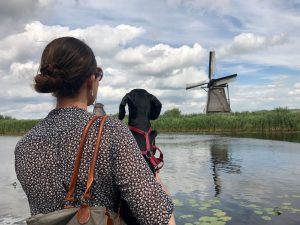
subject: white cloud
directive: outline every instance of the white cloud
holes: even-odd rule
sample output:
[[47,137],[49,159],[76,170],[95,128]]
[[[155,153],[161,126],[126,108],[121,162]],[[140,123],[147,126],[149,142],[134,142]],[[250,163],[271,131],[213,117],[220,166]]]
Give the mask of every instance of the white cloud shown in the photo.
[[232,42],[221,47],[217,50],[218,54],[221,57],[228,56],[226,55],[242,54],[250,52],[257,50],[260,50],[269,47],[269,46],[280,45],[286,42],[287,38],[286,34],[275,35],[271,37],[267,37],[253,34],[254,33],[243,33],[236,36],[235,36]]
[[[1,21],[2,29],[0,33],[5,38],[0,38],[0,98],[1,102],[0,111],[19,117],[38,117],[44,114],[38,112],[40,108],[26,105],[38,105],[54,99],[48,95],[39,95],[33,91],[32,85],[33,77],[37,69],[42,50],[49,41],[60,36],[73,36],[83,40],[94,49],[98,64],[104,68],[104,76],[99,88],[98,99],[105,104],[105,109],[110,113],[117,112],[119,102],[123,96],[133,88],[144,88],[158,97],[163,103],[163,111],[177,106],[184,113],[202,112],[206,101],[206,92],[199,88],[186,91],[185,84],[207,80],[208,50],[216,48],[217,70],[217,77],[238,72],[237,82],[230,84],[231,106],[234,111],[249,110],[256,110],[281,106],[300,107],[299,82],[298,76],[300,69],[299,57],[300,47],[300,26],[299,8],[293,0],[282,4],[279,0],[271,1],[252,0],[254,1],[220,0],[212,2],[208,0],[172,0],[149,2],[128,0],[125,5],[121,0],[101,2],[93,0],[81,1],[43,0],[30,0],[25,3],[19,0],[0,3]],[[27,109],[26,116],[18,112]]]
[[21,63],[12,63],[8,72],[1,72],[0,75],[1,88],[0,91],[0,96],[4,96],[8,98],[21,98],[19,99],[26,97],[26,98],[31,97],[37,96],[38,95],[34,92],[32,87],[33,83],[34,74],[36,73],[38,66],[39,65],[32,63],[34,62],[28,62],[23,64]]
[[300,98],[300,82],[294,84],[292,89],[288,92],[288,95],[291,97],[298,97],[299,100]]
[[17,34],[11,35],[0,41],[0,61],[3,66],[4,63],[9,64],[17,60],[23,62],[29,59],[33,59],[41,55],[42,48],[53,39],[64,36],[73,36],[86,41],[94,50],[96,55],[100,55],[110,54],[110,52],[114,52],[119,46],[126,44],[135,38],[143,34],[144,30],[143,29],[125,25],[121,25],[116,27],[103,26],[97,25],[85,28],[86,29],[76,29],[72,30],[68,27],[58,26],[50,26],[44,25],[37,21],[26,25],[24,32]]
[[44,113],[46,111],[51,111],[49,110],[53,109],[53,105],[49,103],[41,103],[39,104],[28,104],[24,106],[21,110],[22,112],[29,113]]
[[73,36],[78,37],[86,41],[89,46],[94,50],[95,54],[99,56],[106,55],[113,55],[118,48],[124,46],[134,39],[142,35],[145,31],[141,28],[131,26],[127,25],[120,25],[115,27],[95,25],[84,29],[77,29],[70,32],[70,35]]
[[126,95],[123,93],[126,93],[126,89],[122,88],[113,88],[109,86],[100,86],[99,89],[98,96],[101,96],[98,98],[99,100],[104,99],[106,101],[120,102],[124,95]]
[[295,89],[300,89],[300,83],[295,83],[294,86]]
[[239,84],[238,82],[234,83],[229,87],[231,94],[231,99],[232,107],[234,111],[254,111],[260,109],[273,109],[278,107],[299,108],[300,106],[299,101],[296,101],[300,99],[300,89],[295,88],[291,90],[294,82],[299,82],[299,77],[294,80],[290,79],[290,77],[285,75],[280,75],[276,76],[273,76],[272,79],[269,79],[269,84]]
[[55,104],[52,100],[51,102],[48,98],[47,102],[32,104],[34,103],[19,105],[16,107],[11,107],[10,109],[6,110],[1,109],[1,114],[8,115],[13,115],[14,118],[21,119],[40,119],[45,117],[51,109],[52,110],[55,106]]
[[139,74],[163,77],[172,75],[172,71],[176,69],[189,67],[199,63],[199,62],[203,61],[206,51],[197,43],[192,46],[192,47],[184,45],[178,48],[174,48],[168,45],[163,44],[159,44],[152,47],[140,46],[136,48],[125,49],[119,52],[116,56],[116,60],[121,63],[130,65],[130,68],[133,68],[136,73]]
[[205,80],[208,80],[207,74],[202,70],[200,70],[195,67],[185,67],[187,68],[179,69],[174,69],[169,76],[165,76],[159,77],[154,80],[150,86],[153,88],[162,89],[179,89],[184,90],[186,86],[187,83],[193,83]]

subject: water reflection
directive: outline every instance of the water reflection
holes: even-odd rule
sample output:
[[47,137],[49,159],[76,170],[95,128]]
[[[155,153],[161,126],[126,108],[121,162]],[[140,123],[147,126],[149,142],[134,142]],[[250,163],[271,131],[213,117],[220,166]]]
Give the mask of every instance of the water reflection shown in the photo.
[[229,148],[228,144],[224,143],[220,144],[214,141],[210,143],[210,147],[211,161],[212,165],[211,166],[215,189],[215,197],[219,196],[221,192],[221,187],[222,187],[221,183],[221,179],[219,171],[223,171],[227,173],[241,174],[241,165],[234,161],[233,157],[231,155],[228,150]]
[[[224,212],[231,218],[226,224],[261,225],[269,224],[276,225],[300,225],[300,178],[300,166],[299,162],[300,156],[300,143],[295,143],[245,138],[238,138],[210,135],[188,135],[166,134],[158,136],[157,142],[163,151],[166,162],[161,174],[164,182],[169,189],[175,201],[175,213],[177,224],[200,224],[199,219],[212,219]],[[23,219],[29,216],[29,209],[26,197],[15,176],[13,150],[18,138],[14,137],[0,137],[1,154],[0,161],[0,224],[12,225],[24,224]],[[200,223],[203,224],[225,224],[218,216],[218,221]],[[273,209],[281,209],[282,214],[277,215]],[[16,188],[12,185],[17,182]]]
[[222,136],[239,137],[251,138],[260,139],[276,140],[281,141],[295,142],[300,143],[300,132],[276,132],[272,133],[236,133],[222,134]]

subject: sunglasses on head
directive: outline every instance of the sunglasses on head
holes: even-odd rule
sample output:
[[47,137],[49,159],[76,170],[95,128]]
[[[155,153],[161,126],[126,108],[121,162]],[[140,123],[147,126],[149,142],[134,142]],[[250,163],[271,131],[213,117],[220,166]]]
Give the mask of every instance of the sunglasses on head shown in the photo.
[[96,79],[97,77],[100,82],[103,76],[103,72],[101,68],[99,67],[97,67],[95,73]]

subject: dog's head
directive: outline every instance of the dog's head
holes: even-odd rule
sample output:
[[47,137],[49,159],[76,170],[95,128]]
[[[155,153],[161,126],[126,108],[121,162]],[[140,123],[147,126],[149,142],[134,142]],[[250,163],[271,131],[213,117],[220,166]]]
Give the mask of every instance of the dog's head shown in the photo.
[[147,92],[146,90],[142,89],[134,89],[125,95],[122,100],[119,107],[119,118],[120,120],[124,119],[126,112],[125,108],[126,104],[128,104],[129,112],[129,116],[132,120],[133,119],[139,116],[139,117],[143,117],[148,119],[149,120],[153,120],[157,119],[160,114],[162,105],[160,101],[153,95]]

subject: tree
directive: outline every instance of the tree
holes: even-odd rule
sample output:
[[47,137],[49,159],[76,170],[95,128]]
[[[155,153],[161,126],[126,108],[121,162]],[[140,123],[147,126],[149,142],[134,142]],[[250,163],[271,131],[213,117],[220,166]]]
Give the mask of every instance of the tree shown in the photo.
[[177,117],[181,115],[181,111],[177,108],[175,108],[165,111],[164,115],[163,113],[164,116]]

